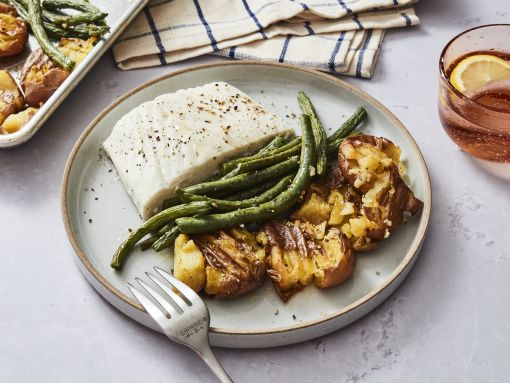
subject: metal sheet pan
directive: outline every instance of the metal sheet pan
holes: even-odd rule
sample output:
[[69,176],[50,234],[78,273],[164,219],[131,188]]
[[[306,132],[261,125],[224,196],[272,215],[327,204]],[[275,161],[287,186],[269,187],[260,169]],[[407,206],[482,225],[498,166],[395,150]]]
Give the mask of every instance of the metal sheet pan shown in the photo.
[[[23,143],[30,139],[41,127],[44,123],[79,82],[113,43],[120,34],[127,26],[131,21],[146,4],[149,0],[92,0],[91,2],[103,11],[108,13],[107,21],[111,30],[89,53],[85,59],[77,66],[66,80],[40,109],[30,122],[17,132],[10,134],[0,135],[0,148],[5,148],[15,146]],[[18,80],[23,63],[30,53],[30,52],[38,47],[37,41],[31,34],[25,51],[21,54],[11,58],[2,59],[0,63],[0,69],[6,69]]]

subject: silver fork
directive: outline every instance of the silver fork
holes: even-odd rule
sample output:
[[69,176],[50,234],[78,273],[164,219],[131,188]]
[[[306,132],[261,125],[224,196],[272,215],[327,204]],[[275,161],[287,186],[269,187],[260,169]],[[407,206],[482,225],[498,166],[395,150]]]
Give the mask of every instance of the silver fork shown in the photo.
[[203,301],[193,290],[173,276],[160,268],[154,267],[155,271],[163,278],[172,285],[173,290],[149,272],[145,273],[166,295],[162,295],[139,278],[134,278],[149,295],[153,297],[164,310],[157,306],[138,289],[128,283],[129,289],[147,312],[161,328],[166,336],[174,341],[189,347],[197,353],[209,367],[220,381],[224,383],[232,382],[232,380],[217,360],[210,347],[208,333],[210,321],[210,316],[207,307]]

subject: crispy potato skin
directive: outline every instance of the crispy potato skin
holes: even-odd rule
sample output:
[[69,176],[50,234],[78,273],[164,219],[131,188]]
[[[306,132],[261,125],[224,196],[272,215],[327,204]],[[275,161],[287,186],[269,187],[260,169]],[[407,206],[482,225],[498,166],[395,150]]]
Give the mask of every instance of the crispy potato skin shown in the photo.
[[206,276],[205,293],[220,298],[230,298],[245,294],[255,289],[262,283],[266,273],[265,260],[265,252],[263,248],[259,248],[252,234],[240,229],[233,229],[227,232],[221,231],[211,234],[202,234],[193,236],[194,241],[202,252],[206,261]]
[[26,23],[20,17],[16,17],[16,13],[14,8],[2,3],[0,6],[0,57],[8,57],[19,53],[24,50],[25,47],[28,40],[28,33]]
[[31,53],[24,65],[21,78],[22,87],[25,93],[25,102],[30,106],[35,107],[39,107],[48,100],[58,87],[62,84],[70,73],[59,67],[39,48]]
[[369,180],[360,186],[355,185],[357,176],[351,170],[359,167],[355,160],[348,159],[347,148],[352,147],[356,149],[365,144],[378,148],[387,155],[395,160],[398,160],[394,154],[398,149],[392,142],[385,138],[366,135],[359,135],[350,137],[343,140],[339,148],[338,165],[343,177],[352,185],[364,193],[368,192],[373,187],[374,179]]
[[[423,207],[423,203],[415,197],[413,193],[404,182],[400,176],[397,166],[393,164],[390,169],[390,185],[378,193],[377,198],[380,205],[387,211],[386,215],[380,208],[370,207],[364,207],[364,211],[367,218],[378,224],[379,228],[375,229],[369,231],[369,236],[375,240],[380,240],[384,239],[384,232],[386,228],[391,233],[397,229],[402,223],[404,218],[404,213],[408,213],[412,215],[416,214]],[[391,222],[391,225],[387,225],[385,221]]]
[[338,228],[332,228],[326,229],[326,224],[314,225],[298,221],[292,222],[285,222],[273,221],[264,224],[262,229],[267,239],[269,255],[267,259],[268,269],[267,273],[273,281],[275,289],[283,301],[286,301],[303,288],[314,283],[319,289],[329,288],[341,284],[351,277],[356,265],[356,256],[353,251],[349,240],[342,234]]
[[[423,206],[423,202],[417,199],[401,177],[401,170],[403,166],[400,162],[400,149],[386,138],[363,135],[346,138],[339,147],[338,166],[343,176],[353,188],[359,191],[362,197],[361,214],[371,222],[365,235],[373,241],[380,241],[386,238],[401,225],[406,214],[415,215]],[[368,163],[367,157],[377,158],[378,154],[382,155],[377,159],[381,162],[368,170],[361,168],[361,163]],[[355,245],[359,246],[360,251],[373,248],[373,243],[357,238]],[[377,154],[366,154],[367,150]]]
[[0,3],[0,13],[8,14],[12,16],[17,16],[16,8],[8,4],[1,2]]
[[335,236],[337,243],[333,243],[339,247],[334,246],[330,249],[326,248],[329,242],[324,243],[328,254],[336,254],[335,263],[331,266],[319,271],[315,276],[315,282],[316,286],[322,289],[325,288],[329,288],[343,283],[351,277],[355,269],[357,258],[353,251],[349,240],[338,232]]
[[23,98],[21,93],[15,81],[11,75],[5,70],[0,70],[0,124],[2,124],[7,117],[12,114],[15,113],[21,109],[23,105]]
[[37,108],[29,107],[28,108],[20,112],[9,115],[5,120],[1,126],[3,132],[8,134],[13,133],[19,130],[24,127],[37,112],[38,110]]

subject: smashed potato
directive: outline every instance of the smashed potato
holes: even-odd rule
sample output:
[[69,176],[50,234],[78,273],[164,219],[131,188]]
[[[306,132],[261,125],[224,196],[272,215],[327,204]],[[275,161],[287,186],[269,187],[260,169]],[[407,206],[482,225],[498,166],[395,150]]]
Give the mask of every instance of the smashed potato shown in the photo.
[[400,161],[400,149],[390,141],[384,138],[362,135],[346,138],[340,146],[339,151],[338,163],[342,174],[352,187],[359,192],[361,197],[360,216],[352,218],[342,226],[342,232],[350,238],[355,238],[359,243],[360,239],[365,242],[380,241],[386,238],[401,225],[406,214],[414,215],[423,207],[423,203],[417,199],[401,177],[405,172],[405,167]]
[[69,74],[69,72],[61,68],[56,64],[39,48],[32,52],[26,61],[22,71],[21,80],[23,90],[25,94],[25,101],[29,106],[38,107],[48,100],[58,87],[62,84]]
[[260,237],[261,241],[269,247],[269,254],[267,260],[268,274],[273,281],[275,288],[283,301],[287,301],[291,296],[304,287],[313,284],[320,288],[327,288],[335,286],[344,282],[353,274],[356,263],[356,257],[352,250],[349,240],[336,228],[326,228],[326,221],[319,225],[314,225],[298,221],[285,223],[274,221],[263,224],[263,233]]
[[205,267],[205,259],[202,253],[193,240],[189,238],[186,234],[180,234],[175,241],[174,246],[174,269],[173,273],[175,277],[185,283],[196,292],[198,292],[204,288],[206,280]]
[[196,291],[203,288],[206,294],[221,298],[234,297],[250,292],[261,284],[265,276],[266,271],[265,264],[265,249],[259,246],[254,235],[243,229],[232,229],[228,231],[221,231],[216,233],[195,235],[191,238],[181,235],[176,239],[174,252],[176,257],[174,267],[174,275]]
[[12,76],[5,70],[0,70],[0,124],[2,124],[7,117],[12,114],[15,113],[21,109],[23,105],[23,98],[18,86]]
[[314,224],[319,224],[329,219],[330,213],[332,208],[327,202],[329,190],[322,185],[317,183],[312,183],[305,194],[303,202],[299,205],[297,209],[290,214],[290,219],[301,220]]
[[31,118],[35,115],[38,110],[37,108],[30,107],[18,113],[9,115],[5,120],[1,126],[3,132],[8,134],[13,133],[19,130],[29,122]]
[[14,55],[23,51],[28,40],[28,33],[26,24],[21,18],[16,16],[16,12],[14,8],[6,4],[0,3],[0,57],[5,57]]
[[400,159],[400,149],[387,139],[363,135],[346,138],[340,146],[338,164],[328,171],[328,176],[309,187],[302,202],[291,215],[291,219],[298,219],[314,224],[324,221],[330,226],[338,228],[350,241],[354,251],[368,251],[374,249],[378,242],[388,237],[403,221],[406,215],[413,215],[422,208],[423,203],[417,199],[401,178],[406,170]]
[[59,48],[66,56],[72,60],[77,64],[81,62],[86,56],[94,46],[97,40],[97,36],[92,36],[88,39],[84,40],[77,38],[62,38],[59,43]]

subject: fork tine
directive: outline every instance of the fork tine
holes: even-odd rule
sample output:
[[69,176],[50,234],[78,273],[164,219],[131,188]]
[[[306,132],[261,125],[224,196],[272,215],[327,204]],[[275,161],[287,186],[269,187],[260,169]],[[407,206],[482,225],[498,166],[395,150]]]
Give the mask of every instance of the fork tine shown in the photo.
[[172,298],[180,309],[184,311],[185,307],[189,306],[182,298],[171,289],[163,283],[157,278],[148,272],[146,272],[146,275],[155,283],[168,295]]
[[130,290],[135,297],[143,307],[148,314],[158,323],[167,319],[161,310],[151,301],[140,291],[129,283],[126,284]]
[[148,294],[152,296],[170,315],[172,317],[179,315],[179,314],[171,304],[162,296],[154,289],[148,285],[142,280],[139,278],[135,278],[136,281],[146,290]]
[[174,286],[174,288],[180,292],[185,298],[187,298],[190,303],[195,304],[202,302],[201,298],[189,287],[187,285],[159,267],[155,266],[154,269],[157,272],[165,279]]

